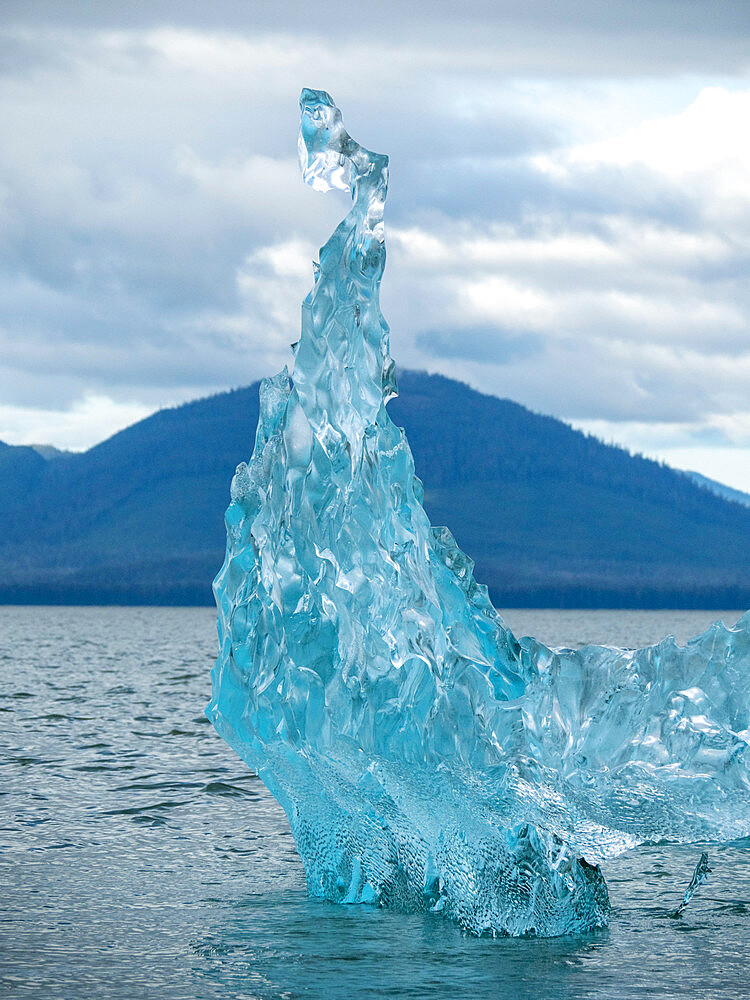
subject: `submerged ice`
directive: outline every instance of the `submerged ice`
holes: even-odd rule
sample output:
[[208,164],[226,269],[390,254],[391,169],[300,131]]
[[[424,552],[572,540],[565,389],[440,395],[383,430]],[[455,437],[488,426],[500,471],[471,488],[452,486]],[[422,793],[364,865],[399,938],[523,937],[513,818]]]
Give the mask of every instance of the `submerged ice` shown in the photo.
[[532,638],[517,639],[504,624],[447,528],[430,526],[405,433],[389,419],[386,403],[396,392],[386,324],[379,309],[379,287],[385,261],[383,216],[389,160],[358,145],[344,130],[340,113],[326,93],[304,89],[301,100],[300,156],[304,181],[323,192],[337,187],[351,193],[352,207],[320,252],[312,289],[304,302],[292,377],[285,371],[262,382],[260,419],[252,459],[236,469],[227,516],[227,556],[216,581],[220,647],[207,714],[220,734],[261,777],[288,815],[311,895],[335,901],[442,912],[473,933],[558,935],[606,925],[610,905],[601,866],[609,857],[645,841],[699,841],[729,839],[750,834],[748,755],[750,736],[750,612],[731,629],[719,622],[682,648],[671,637],[640,651],[591,646],[578,650],[548,648]]

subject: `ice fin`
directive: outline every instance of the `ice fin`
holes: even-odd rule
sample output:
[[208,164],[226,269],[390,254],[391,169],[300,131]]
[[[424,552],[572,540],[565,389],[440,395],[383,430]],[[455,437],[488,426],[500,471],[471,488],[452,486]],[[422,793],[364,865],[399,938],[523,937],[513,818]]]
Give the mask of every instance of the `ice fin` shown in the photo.
[[675,917],[681,916],[691,899],[697,890],[707,879],[712,869],[708,865],[708,853],[703,852],[694,871],[688,886],[685,891],[683,900],[671,915]]

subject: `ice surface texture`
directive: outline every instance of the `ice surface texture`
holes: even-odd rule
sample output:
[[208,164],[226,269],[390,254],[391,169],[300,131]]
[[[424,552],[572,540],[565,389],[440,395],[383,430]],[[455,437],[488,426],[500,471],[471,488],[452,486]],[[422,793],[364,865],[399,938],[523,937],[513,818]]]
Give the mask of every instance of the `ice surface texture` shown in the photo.
[[252,460],[239,466],[231,487],[226,560],[216,580],[220,645],[208,715],[220,734],[260,776],[288,814],[311,894],[334,901],[443,912],[474,933],[558,935],[605,925],[610,905],[600,863],[641,841],[729,839],[749,833],[750,612],[732,629],[719,623],[681,649],[671,638],[639,651],[590,646],[579,650],[549,649],[530,637],[517,640],[498,615],[447,528],[430,527],[406,437],[387,415],[386,402],[396,393],[387,327],[379,309],[379,287],[385,261],[383,218],[389,159],[362,148],[345,132],[339,111],[325,92],[303,90],[300,153],[304,179],[319,191],[341,188],[352,193],[352,208],[320,252],[313,288],[304,302],[292,381],[285,371],[262,382],[260,418]]

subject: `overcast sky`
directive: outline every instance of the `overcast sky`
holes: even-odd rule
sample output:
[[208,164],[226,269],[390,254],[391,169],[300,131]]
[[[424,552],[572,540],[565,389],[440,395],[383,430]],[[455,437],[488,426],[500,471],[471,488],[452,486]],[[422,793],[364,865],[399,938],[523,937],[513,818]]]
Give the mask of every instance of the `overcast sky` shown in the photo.
[[397,365],[445,373],[653,456],[750,491],[750,4],[740,0],[630,0],[407,2],[108,2],[2,0],[0,27],[0,441],[85,448],[156,409],[273,374],[286,362],[299,325],[299,305],[311,282],[311,260],[347,207],[343,196],[318,194],[302,185],[295,156],[300,87],[324,88],[333,95],[355,140],[391,156],[391,185],[386,217],[389,260],[381,296]]

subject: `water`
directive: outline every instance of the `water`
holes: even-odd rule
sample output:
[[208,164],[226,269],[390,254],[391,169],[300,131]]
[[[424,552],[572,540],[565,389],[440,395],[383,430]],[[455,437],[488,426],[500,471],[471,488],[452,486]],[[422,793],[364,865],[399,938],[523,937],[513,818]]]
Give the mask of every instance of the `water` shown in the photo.
[[[284,815],[260,783],[216,736],[201,712],[209,697],[209,671],[215,652],[215,617],[210,609],[32,608],[0,607],[0,893],[0,997],[172,999],[391,997],[530,998],[749,997],[750,841],[708,848],[712,873],[680,919],[672,919],[703,847],[646,847],[616,860],[605,870],[613,906],[611,928],[581,939],[477,941],[435,915],[406,916],[362,907],[345,907],[307,900],[301,868]],[[733,624],[740,612],[514,611],[504,615],[517,634],[530,633],[551,644],[579,645],[590,641],[640,646],[673,631],[682,642],[718,617]]]

